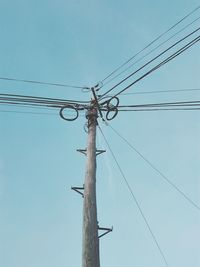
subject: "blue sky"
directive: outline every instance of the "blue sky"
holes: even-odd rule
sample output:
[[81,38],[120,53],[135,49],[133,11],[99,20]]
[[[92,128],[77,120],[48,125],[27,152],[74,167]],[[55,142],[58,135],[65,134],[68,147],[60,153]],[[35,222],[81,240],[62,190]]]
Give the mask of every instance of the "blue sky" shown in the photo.
[[[71,186],[81,186],[84,180],[85,158],[76,152],[76,148],[85,148],[87,136],[84,131],[85,118],[83,114],[74,122],[70,123],[60,119],[55,110],[53,115],[37,115],[12,112],[17,111],[27,112],[27,109],[0,105],[0,134],[0,265],[4,267],[76,267],[81,266],[82,199],[70,190]],[[0,0],[0,77],[4,77],[91,86],[102,80],[109,73],[188,13],[199,5],[199,1],[110,1],[100,0],[86,1],[16,0],[10,1]],[[200,265],[199,247],[200,243],[200,213],[168,184],[104,124],[100,124],[145,214],[170,266],[183,267],[195,267]],[[198,111],[187,111],[175,112],[144,112],[120,114],[110,123],[160,170],[196,203],[200,206],[200,170],[199,159],[200,144],[199,137],[200,131]],[[102,136],[98,133],[98,148],[107,149],[107,153],[98,157],[97,185],[98,207],[98,220],[103,227],[113,226],[115,230],[100,241],[101,266],[106,267],[136,266],[145,267],[150,266],[157,267],[166,266],[162,258],[107,148]],[[176,59],[130,88],[129,92],[199,88],[200,51],[198,43]],[[0,80],[0,93],[21,94],[83,100],[89,100],[91,95],[78,89],[29,84]],[[120,96],[120,103],[127,104],[173,101],[199,100],[200,90],[187,92]],[[190,32],[200,25],[198,20],[180,36]],[[188,23],[200,15],[199,10],[189,18]],[[150,56],[136,66],[141,66]],[[181,29],[180,25],[171,34]],[[166,44],[158,52],[170,45]],[[126,76],[126,72],[118,80]]]

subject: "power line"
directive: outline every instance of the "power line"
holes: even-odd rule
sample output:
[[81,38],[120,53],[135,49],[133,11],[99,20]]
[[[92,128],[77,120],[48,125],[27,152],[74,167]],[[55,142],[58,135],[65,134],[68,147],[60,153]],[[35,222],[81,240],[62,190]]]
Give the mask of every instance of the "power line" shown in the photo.
[[52,86],[65,87],[71,88],[82,89],[89,89],[89,87],[83,86],[78,86],[66,84],[54,83],[46,82],[31,80],[19,79],[15,78],[1,77],[0,76],[0,80],[11,81],[19,82],[30,83],[35,84],[48,85]]
[[128,63],[138,55],[142,53],[144,51],[154,43],[161,38],[170,31],[191,15],[199,9],[200,9],[200,6],[197,6],[194,10],[190,12],[177,22],[168,29],[161,34],[152,41],[146,46],[138,52],[135,54],[122,64],[113,71],[102,80],[102,82],[103,82],[113,75],[115,73],[124,66]]
[[121,105],[117,107],[120,108],[133,108],[154,107],[167,107],[172,106],[172,107],[176,106],[180,107],[185,106],[199,106],[200,104],[200,100],[197,100],[193,101],[181,101],[169,102],[153,103],[142,104],[132,105]]
[[10,102],[12,103],[1,101],[0,100],[0,104],[4,106],[6,106],[13,107],[13,106],[18,108],[18,107],[20,108],[25,107],[31,109],[47,110],[52,110],[52,108],[42,106],[34,105],[28,105],[12,102],[14,103]]
[[[112,97],[115,97],[122,93],[132,86],[133,85],[141,80],[156,70],[181,54],[192,46],[196,43],[200,41],[200,36],[197,37],[188,43],[180,49],[176,51],[176,52],[172,54],[160,63],[158,64],[147,72],[137,79],[123,89]],[[108,93],[107,91],[106,93],[101,96],[100,98],[101,100],[101,97]],[[110,90],[109,91],[110,93]]]
[[30,95],[26,95],[12,94],[5,94],[1,93],[0,96],[7,97],[5,96],[10,97],[18,97],[25,98],[45,100],[63,101],[66,101],[76,103],[89,103],[89,101],[75,100],[68,99],[52,98],[34,96]]
[[169,102],[153,103],[141,104],[121,105],[114,106],[116,105],[114,105],[110,107],[108,103],[106,103],[106,106],[101,105],[100,107],[101,111],[111,112],[115,112],[115,113],[119,111],[127,112],[132,111],[148,111],[167,110],[199,110],[200,108],[200,100],[196,100],[194,101],[181,101]]
[[185,26],[180,30],[174,34],[166,40],[162,42],[143,56],[139,58],[139,59],[135,61],[130,65],[122,71],[110,79],[105,83],[103,84],[106,85],[115,79],[128,70],[139,62],[145,58],[164,44],[166,43],[180,33],[190,26],[195,22],[200,19],[200,17],[197,18],[190,23]]
[[200,108],[153,108],[151,109],[134,109],[130,110],[126,109],[128,110],[124,109],[118,111],[122,112],[142,112],[157,111],[193,111],[200,110]]
[[37,108],[35,107],[41,108],[43,108],[42,107],[46,109],[53,108],[57,108],[59,109],[64,108],[68,108],[73,107],[74,110],[83,110],[88,108],[88,106],[82,105],[77,105],[79,104],[73,105],[73,103],[46,103],[40,102],[42,103],[35,102],[37,103],[32,102],[20,101],[19,102],[17,101],[11,100],[13,101],[7,101],[3,100],[3,102],[0,97],[0,104],[7,105],[11,105],[23,107],[30,107]]
[[88,106],[87,105],[86,103],[90,103],[87,101],[80,101],[63,99],[53,98],[41,97],[29,96],[25,95],[7,94],[0,94],[0,103],[27,105],[37,106],[52,107],[58,108],[62,107],[66,105],[72,105],[79,109],[83,109]]
[[[167,90],[147,91],[140,92],[124,93],[120,95],[135,95],[139,94],[137,95],[144,94],[153,94],[166,93],[170,93],[185,92],[196,91],[200,91],[200,88],[189,88],[191,89],[187,88],[189,89],[177,89]],[[113,95],[108,96],[111,97],[113,97]]]
[[181,190],[168,178],[151,162],[140,152],[125,138],[116,130],[109,124],[108,125],[123,141],[134,151],[152,168],[155,171],[170,185],[179,193],[194,207],[200,211],[200,207],[195,203]]
[[156,237],[155,236],[145,215],[141,208],[141,207],[128,181],[115,155],[111,148],[111,147],[102,130],[98,124],[98,127],[111,154],[118,168],[121,175],[122,176],[125,183],[136,205],[147,227],[160,253],[166,265],[167,266],[169,267],[169,265],[163,252],[158,242]]
[[[4,110],[0,109],[0,112],[3,113],[9,113],[24,114],[39,115],[49,115],[58,116],[60,115],[56,113],[52,113],[48,112],[50,113],[44,112],[34,112],[24,111],[8,110]],[[79,114],[80,117],[83,117],[81,116],[83,115]],[[70,115],[69,113],[68,115]]]
[[[133,72],[121,81],[115,85],[110,89],[102,95],[101,94],[100,99],[109,93],[117,87],[141,70],[160,57],[183,41],[188,38],[192,35],[196,33],[196,32],[200,30],[200,27],[195,30],[191,32],[191,33],[180,39],[172,45],[159,54],[155,57],[149,61],[141,67],[137,69],[137,70]],[[177,53],[182,50],[186,47],[190,45],[190,43],[192,43],[197,39],[200,37],[198,36],[199,37],[195,38],[187,44],[173,54],[165,60],[166,60]],[[123,92],[122,90],[120,93]],[[159,66],[159,65],[160,64],[156,65]],[[162,63],[165,61],[161,62]]]
[[[57,102],[53,101],[49,102],[43,101],[33,101],[25,99],[21,100],[22,99],[4,99],[0,98],[0,104],[11,104],[25,106],[45,107],[54,108],[60,108],[64,106],[70,105],[74,105],[72,103],[68,102]],[[84,106],[81,106],[81,110],[83,107]],[[79,107],[79,105],[76,106]]]
[[[161,90],[145,91],[126,93],[122,93],[121,96],[137,95],[152,94],[173,93],[185,92],[196,91],[200,91],[200,88],[188,88],[184,89],[175,89]],[[115,96],[111,94],[101,98],[102,101],[104,99],[107,98],[109,99],[114,97]]]
[[58,117],[58,114],[51,113],[47,113],[35,112],[23,111],[5,110],[0,109],[0,112],[5,113],[12,113],[21,114],[25,114],[40,115],[57,115]]

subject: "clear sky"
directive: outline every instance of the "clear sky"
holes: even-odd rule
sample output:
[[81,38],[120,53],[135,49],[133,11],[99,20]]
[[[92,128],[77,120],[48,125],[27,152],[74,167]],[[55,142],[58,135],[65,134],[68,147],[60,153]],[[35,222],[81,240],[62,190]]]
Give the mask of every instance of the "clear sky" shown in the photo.
[[[17,112],[44,112],[38,110],[0,105],[0,267],[81,267],[82,225],[82,198],[70,190],[71,186],[83,186],[86,159],[75,151],[79,148],[85,148],[87,135],[84,131],[85,118],[83,113],[75,122],[64,122],[54,110],[53,115],[38,115]],[[91,86],[102,80],[108,74],[199,5],[197,0],[154,1],[74,0],[0,0],[0,77],[4,77]],[[153,231],[170,267],[200,267],[200,211],[189,203],[108,127],[100,124]],[[191,199],[200,206],[200,136],[199,111],[163,111],[161,112],[136,112],[120,114],[110,123],[116,129]],[[97,187],[98,205],[98,219],[102,227],[114,227],[114,231],[100,240],[101,267],[162,267],[166,266],[107,148],[102,136],[98,133],[98,148],[107,149],[107,153],[98,157]],[[138,92],[200,88],[199,76],[200,64],[200,50],[199,43],[131,88],[127,92]],[[89,100],[91,95],[74,88],[64,88],[0,80],[0,93],[19,94],[82,100]],[[200,90],[173,93],[147,94],[138,94],[120,96],[120,104],[152,103],[172,101],[200,100]],[[199,19],[183,32],[118,78],[101,90],[104,91],[155,55],[183,36],[200,26]],[[170,36],[192,21],[200,16],[199,10],[161,40],[165,40]]]

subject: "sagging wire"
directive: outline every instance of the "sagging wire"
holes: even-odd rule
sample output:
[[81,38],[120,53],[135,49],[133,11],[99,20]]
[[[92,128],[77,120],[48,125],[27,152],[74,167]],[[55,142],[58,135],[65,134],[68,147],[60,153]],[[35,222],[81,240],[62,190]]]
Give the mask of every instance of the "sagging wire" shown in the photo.
[[98,124],[98,127],[108,148],[115,162],[122,177],[133,199],[144,221],[150,233],[152,238],[156,245],[162,258],[165,263],[166,266],[169,267],[169,265],[167,261],[164,253],[161,248],[161,247],[158,242],[156,237],[152,230],[150,225],[139,203],[124,173],[113,151],[109,143],[102,130],[100,126]]
[[200,211],[200,207],[193,201],[180,189],[165,175],[149,160],[137,149],[125,138],[116,130],[109,124],[108,125],[116,135],[122,139],[128,146],[142,158],[152,169],[158,173],[160,177],[161,177],[171,186],[188,202],[199,211]]

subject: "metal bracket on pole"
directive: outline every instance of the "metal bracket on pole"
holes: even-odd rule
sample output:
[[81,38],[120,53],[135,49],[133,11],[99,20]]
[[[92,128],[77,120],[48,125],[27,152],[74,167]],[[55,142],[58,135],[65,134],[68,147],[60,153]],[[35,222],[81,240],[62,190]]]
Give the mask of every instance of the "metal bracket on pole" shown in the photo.
[[85,149],[77,149],[76,151],[81,153],[85,155],[87,154],[87,150]]
[[[84,198],[84,195],[83,192],[81,192],[82,190],[84,190],[84,187],[71,187],[71,189],[78,193]],[[80,191],[81,190],[81,191]]]
[[[87,153],[87,150],[85,149],[77,149],[77,152],[79,152],[85,155],[86,157]],[[106,150],[98,150],[97,148],[96,152],[96,156],[100,155],[101,154],[106,152]]]
[[96,150],[96,156],[100,155],[101,154],[106,152],[106,150]]
[[109,233],[113,231],[113,226],[112,228],[108,228],[98,227],[98,230],[104,231],[106,231],[97,237],[100,238]]

